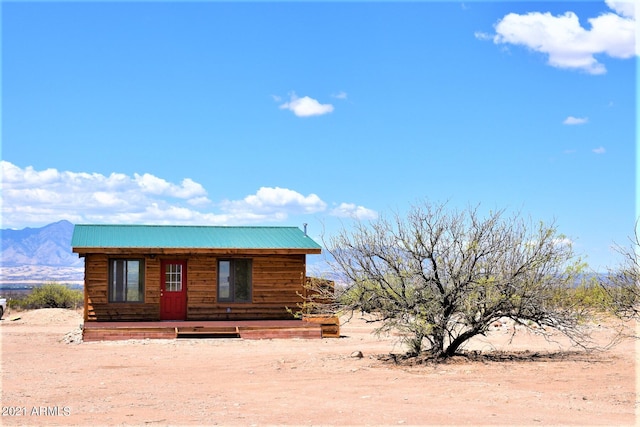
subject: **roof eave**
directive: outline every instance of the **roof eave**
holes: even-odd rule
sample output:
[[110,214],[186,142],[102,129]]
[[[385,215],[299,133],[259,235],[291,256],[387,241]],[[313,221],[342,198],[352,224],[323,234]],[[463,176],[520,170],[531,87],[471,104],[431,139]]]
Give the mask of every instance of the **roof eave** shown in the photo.
[[322,254],[322,248],[169,248],[147,247],[126,247],[122,248],[118,247],[73,247],[72,252],[80,254],[101,254],[116,255],[120,254],[153,255],[184,255],[195,254],[218,255],[259,255],[282,254],[290,255],[301,254]]

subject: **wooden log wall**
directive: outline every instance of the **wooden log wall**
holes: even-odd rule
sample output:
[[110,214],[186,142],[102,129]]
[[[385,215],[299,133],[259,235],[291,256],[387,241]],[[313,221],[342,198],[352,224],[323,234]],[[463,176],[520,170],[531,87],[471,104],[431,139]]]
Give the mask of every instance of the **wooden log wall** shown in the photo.
[[217,302],[217,258],[200,255],[190,257],[188,261],[187,312],[187,320],[222,320],[233,319],[237,320],[256,319],[286,319],[294,317],[286,310],[289,308],[295,311],[302,300],[299,294],[303,293],[303,286],[306,269],[305,262],[305,255],[270,255],[252,256],[252,303]]
[[145,301],[133,303],[110,303],[108,299],[109,256],[100,254],[87,254],[85,260],[85,282],[84,286],[85,298],[85,321],[123,321],[160,320],[159,304],[160,292],[159,286],[160,280],[160,265],[158,261],[150,258],[145,259]]
[[[217,320],[274,319],[286,319],[294,317],[286,308],[297,311],[302,300],[301,295],[304,291],[304,284],[306,269],[304,254],[282,254],[251,256],[252,262],[252,303],[217,302],[217,264],[218,258],[214,255],[197,254],[179,257],[187,260],[187,320]],[[85,321],[160,321],[160,258],[145,257],[145,301],[140,303],[112,303],[108,302],[109,256],[101,254],[87,254],[85,261]]]

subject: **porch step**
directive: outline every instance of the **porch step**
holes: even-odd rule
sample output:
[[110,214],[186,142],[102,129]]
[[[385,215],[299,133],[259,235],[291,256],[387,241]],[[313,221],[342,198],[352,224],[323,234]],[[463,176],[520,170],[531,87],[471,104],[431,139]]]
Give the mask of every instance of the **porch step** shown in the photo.
[[278,339],[293,338],[310,338],[339,337],[339,323],[327,318],[310,321],[288,320],[239,321],[164,321],[156,322],[152,321],[144,322],[85,322],[83,329],[83,341],[89,341],[140,339],[210,338]]
[[323,316],[321,315],[317,316],[307,315],[303,317],[303,321],[320,325],[322,330],[322,338],[340,338],[340,325],[339,318],[335,316]]
[[240,338],[241,336],[238,330],[238,327],[230,326],[194,326],[190,327],[176,327],[176,338],[191,338],[195,337],[202,338]]
[[174,339],[176,336],[175,328],[166,328],[162,327],[154,328],[144,327],[146,328],[83,328],[83,341],[108,341],[134,339]]
[[322,338],[322,329],[317,325],[310,325],[312,326],[285,328],[264,328],[260,327],[254,328],[239,328],[240,337],[244,339],[288,339],[292,338],[315,339]]

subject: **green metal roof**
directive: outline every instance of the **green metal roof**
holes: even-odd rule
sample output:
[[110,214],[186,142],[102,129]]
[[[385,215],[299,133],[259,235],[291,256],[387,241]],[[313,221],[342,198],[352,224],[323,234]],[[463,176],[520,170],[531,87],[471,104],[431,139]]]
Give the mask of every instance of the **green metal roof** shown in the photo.
[[250,226],[246,227],[216,226],[140,225],[80,225],[75,225],[71,243],[72,248],[186,248],[209,249],[288,249],[318,250],[322,247],[296,227],[264,227]]

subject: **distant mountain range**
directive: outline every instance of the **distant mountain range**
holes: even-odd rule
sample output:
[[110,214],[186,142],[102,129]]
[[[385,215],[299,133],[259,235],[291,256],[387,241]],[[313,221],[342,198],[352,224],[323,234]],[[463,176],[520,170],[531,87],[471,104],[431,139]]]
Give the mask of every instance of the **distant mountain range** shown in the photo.
[[64,220],[38,228],[25,228],[20,230],[6,229],[0,230],[0,283],[30,283],[46,281],[67,282],[76,282],[82,280],[84,260],[71,251],[71,241],[74,225],[68,221]]
[[[70,284],[82,284],[84,273],[84,259],[71,251],[71,242],[74,226],[71,222],[63,220],[38,228],[25,228],[20,230],[6,229],[0,230],[0,289],[13,289],[21,285],[38,285],[48,282],[54,282]],[[314,255],[309,258],[307,267],[310,274],[314,274],[320,277],[328,277],[323,273],[326,269],[326,264],[323,260],[324,256]]]

